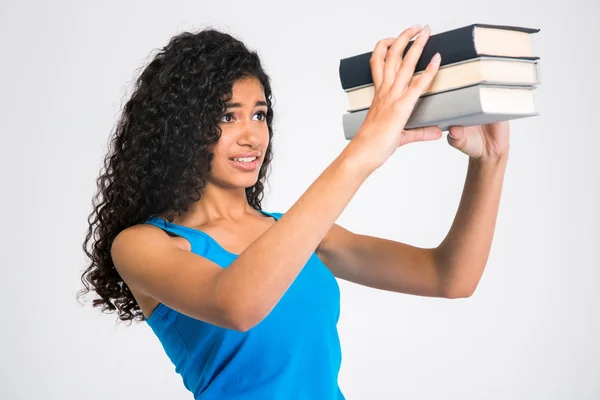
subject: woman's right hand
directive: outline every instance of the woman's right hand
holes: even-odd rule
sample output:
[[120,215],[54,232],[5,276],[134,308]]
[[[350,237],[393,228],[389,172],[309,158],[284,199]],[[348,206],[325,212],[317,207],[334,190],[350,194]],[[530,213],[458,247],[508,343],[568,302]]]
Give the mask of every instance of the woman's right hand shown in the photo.
[[[411,142],[433,140],[439,139],[443,134],[439,126],[431,126],[406,130],[404,128],[418,99],[430,85],[439,68],[440,62],[439,53],[434,56],[423,73],[412,79],[415,72],[415,67],[422,53],[423,48],[431,34],[428,25],[422,29],[417,25],[403,31],[397,38],[384,39],[378,42],[370,59],[370,63],[375,92],[373,100],[362,125],[348,146],[358,149],[357,153],[371,169],[375,169],[384,164],[398,147]],[[403,60],[402,56],[409,41],[420,32]]]

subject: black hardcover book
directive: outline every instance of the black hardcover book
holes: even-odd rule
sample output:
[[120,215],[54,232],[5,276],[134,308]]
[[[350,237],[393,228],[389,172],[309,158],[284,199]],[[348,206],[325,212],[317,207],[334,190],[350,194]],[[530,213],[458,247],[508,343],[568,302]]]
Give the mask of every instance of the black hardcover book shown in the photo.
[[[471,25],[440,33],[431,35],[424,47],[422,54],[415,68],[415,72],[423,71],[426,67],[435,53],[439,52],[441,56],[441,66],[482,56],[510,58],[518,58],[534,60],[539,59],[531,54],[529,34],[539,32],[539,29],[501,25],[481,24],[477,23]],[[339,72],[342,88],[346,90],[366,85],[373,84],[372,76],[369,61],[373,51],[346,58],[340,60]],[[415,41],[411,39],[404,52],[405,56]]]

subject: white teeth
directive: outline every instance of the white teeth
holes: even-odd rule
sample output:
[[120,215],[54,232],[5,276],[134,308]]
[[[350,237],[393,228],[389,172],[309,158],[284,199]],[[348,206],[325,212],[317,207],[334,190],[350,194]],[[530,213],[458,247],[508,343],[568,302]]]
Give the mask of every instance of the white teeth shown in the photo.
[[243,158],[235,158],[232,160],[236,161],[247,162],[251,162],[255,160],[257,158],[255,157],[245,157]]

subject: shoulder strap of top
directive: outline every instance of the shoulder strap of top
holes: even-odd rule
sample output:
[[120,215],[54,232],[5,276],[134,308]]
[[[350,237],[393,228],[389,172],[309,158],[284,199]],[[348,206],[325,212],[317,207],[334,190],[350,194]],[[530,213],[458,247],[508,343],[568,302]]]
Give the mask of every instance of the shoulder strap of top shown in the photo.
[[271,216],[277,220],[279,220],[279,218],[284,214],[277,212],[269,212],[262,210],[261,211],[263,214]]
[[[171,236],[179,236],[188,240],[192,247],[192,251],[200,254],[204,254],[208,247],[207,241],[211,241],[215,240],[209,236],[198,231],[193,234],[193,230],[190,228],[171,223],[161,218],[155,216],[146,220],[145,223],[151,224],[163,230]],[[268,212],[261,210],[263,214],[269,215],[278,220],[284,214],[277,212]],[[200,240],[203,238],[206,240]]]
[[[190,232],[185,227],[181,227],[178,225],[169,223],[165,220],[161,218],[157,217],[151,217],[145,221],[145,223],[153,225],[161,229],[166,232],[170,236],[177,236],[182,237],[188,240],[192,247],[192,251],[195,252],[202,250],[198,246],[198,237],[190,237]],[[205,246],[199,246],[203,248]]]

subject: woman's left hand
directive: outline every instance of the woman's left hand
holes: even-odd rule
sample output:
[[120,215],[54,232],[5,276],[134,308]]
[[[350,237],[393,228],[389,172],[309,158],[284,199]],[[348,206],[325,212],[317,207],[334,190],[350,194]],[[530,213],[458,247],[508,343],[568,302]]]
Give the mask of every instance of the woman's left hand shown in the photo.
[[472,158],[481,160],[490,159],[495,159],[507,155],[509,150],[509,125],[508,120],[489,124],[464,127],[462,126],[451,126],[447,138],[449,144],[462,152]]

